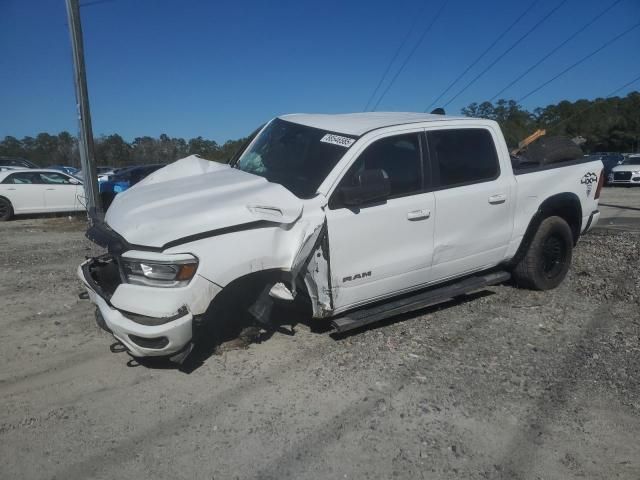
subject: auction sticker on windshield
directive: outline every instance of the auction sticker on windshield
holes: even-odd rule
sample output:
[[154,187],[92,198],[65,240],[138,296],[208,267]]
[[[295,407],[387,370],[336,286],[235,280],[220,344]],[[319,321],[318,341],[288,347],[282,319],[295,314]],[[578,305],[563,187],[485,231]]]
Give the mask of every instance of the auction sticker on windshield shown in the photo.
[[355,141],[354,139],[347,137],[331,134],[327,134],[319,141],[329,143],[341,146],[347,148],[349,148]]

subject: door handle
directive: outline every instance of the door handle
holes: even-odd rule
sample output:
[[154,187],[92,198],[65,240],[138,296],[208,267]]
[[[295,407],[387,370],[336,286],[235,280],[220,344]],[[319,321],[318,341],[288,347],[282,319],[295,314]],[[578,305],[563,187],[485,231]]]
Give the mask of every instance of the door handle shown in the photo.
[[420,209],[422,210],[417,210],[411,211],[407,213],[407,219],[411,221],[415,221],[429,218],[431,213],[430,210],[426,209]]
[[56,189],[54,188],[48,188],[45,190],[49,191],[53,191]]
[[507,201],[507,195],[505,194],[495,194],[497,195],[493,195],[488,198],[488,202],[491,204],[501,204]]

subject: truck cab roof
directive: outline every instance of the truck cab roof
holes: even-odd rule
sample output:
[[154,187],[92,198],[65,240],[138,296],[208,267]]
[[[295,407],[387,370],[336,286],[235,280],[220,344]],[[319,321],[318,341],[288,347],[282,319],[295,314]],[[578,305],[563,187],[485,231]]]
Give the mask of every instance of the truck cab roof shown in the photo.
[[407,112],[364,112],[360,113],[334,114],[290,114],[277,117],[283,120],[331,132],[335,132],[353,136],[361,136],[372,130],[399,125],[428,122],[434,122],[450,120],[457,120],[478,121],[478,119],[467,117],[463,117]]

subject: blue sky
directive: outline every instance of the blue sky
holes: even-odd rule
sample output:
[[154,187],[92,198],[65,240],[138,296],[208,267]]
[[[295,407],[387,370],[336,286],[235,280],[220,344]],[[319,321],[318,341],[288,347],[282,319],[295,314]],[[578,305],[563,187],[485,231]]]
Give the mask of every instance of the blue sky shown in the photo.
[[[220,142],[246,135],[258,125],[276,115],[297,112],[361,112],[388,63],[414,20],[417,24],[394,68],[398,68],[440,6],[442,0],[349,1],[143,0],[113,0],[82,7],[82,15],[94,135],[119,133],[129,140],[137,136],[166,134],[188,138],[200,135]],[[33,135],[39,132],[77,131],[70,47],[64,0],[0,0],[0,137]],[[382,101],[377,110],[422,111],[530,4],[532,0],[448,0],[444,10]],[[448,113],[458,113],[462,106],[490,98],[526,68],[610,4],[614,0],[568,0],[545,23],[446,108]],[[640,27],[522,103],[532,109],[562,100],[604,96],[640,74]],[[624,0],[502,96],[517,99],[625,29],[640,21],[640,0]],[[539,0],[532,10],[444,99],[448,99],[562,0]],[[640,88],[638,82],[619,94]]]

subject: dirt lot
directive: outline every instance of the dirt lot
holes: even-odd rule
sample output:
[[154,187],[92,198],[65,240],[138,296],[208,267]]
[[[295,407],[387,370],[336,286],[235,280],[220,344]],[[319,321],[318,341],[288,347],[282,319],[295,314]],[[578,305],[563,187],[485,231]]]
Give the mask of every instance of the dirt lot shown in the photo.
[[171,478],[207,479],[428,478],[630,478],[640,477],[640,189],[606,189],[603,196],[604,227],[581,239],[568,280],[556,291],[541,293],[500,286],[460,301],[410,315],[339,340],[298,325],[293,336],[277,333],[265,342],[207,357],[199,368],[187,373],[161,365],[137,367],[125,353],[110,353],[111,337],[94,326],[91,304],[76,297],[80,289],[74,270],[92,248],[83,237],[83,223],[66,218],[26,219],[0,225],[0,479]]

